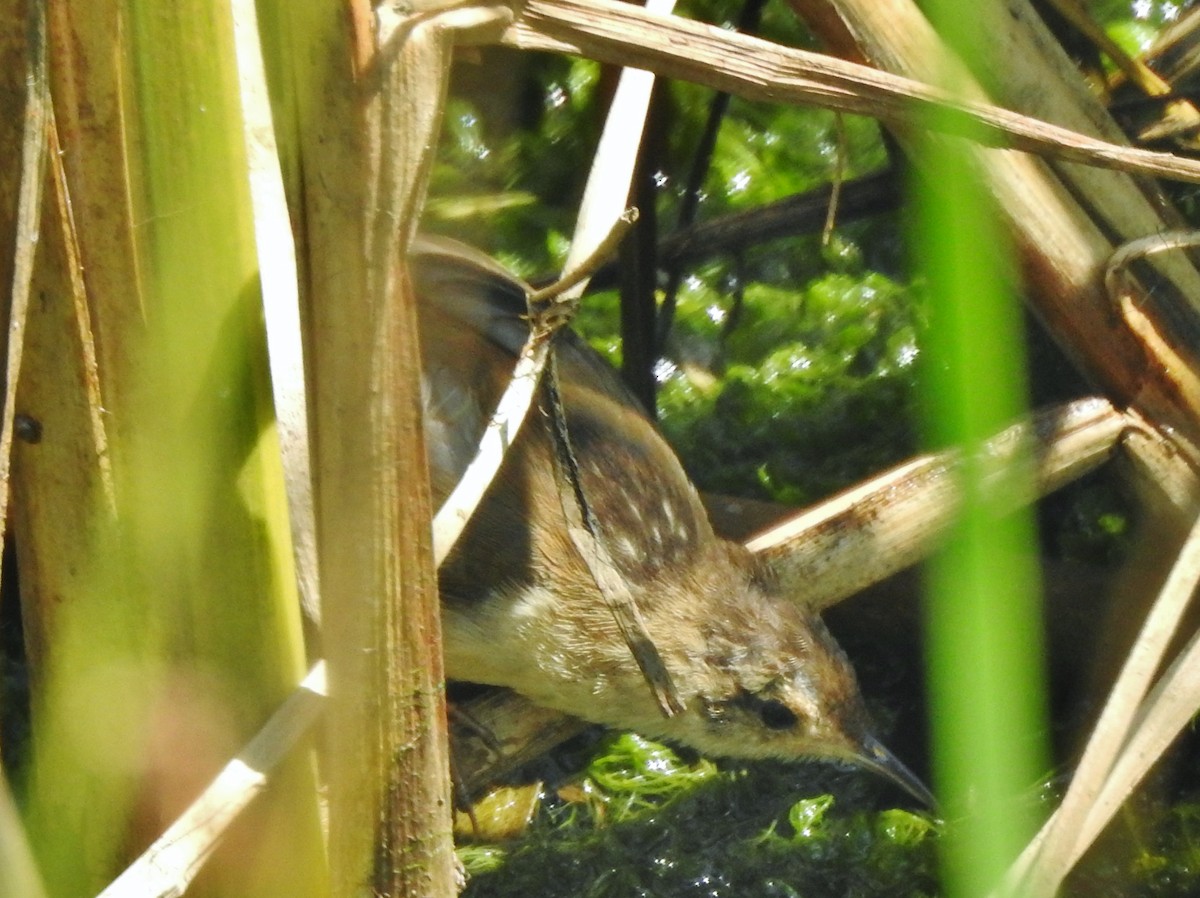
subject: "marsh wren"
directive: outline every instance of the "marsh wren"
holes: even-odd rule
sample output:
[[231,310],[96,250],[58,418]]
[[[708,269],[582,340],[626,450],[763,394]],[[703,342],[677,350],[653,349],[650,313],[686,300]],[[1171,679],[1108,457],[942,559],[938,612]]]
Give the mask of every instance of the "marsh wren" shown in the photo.
[[[562,410],[578,464],[579,483],[595,514],[616,567],[630,588],[650,636],[686,708],[669,718],[660,710],[595,581],[568,534],[545,388],[463,536],[439,573],[446,672],[452,678],[511,688],[537,703],[584,719],[690,745],[710,755],[746,758],[827,758],[856,764],[883,774],[927,804],[933,801],[921,782],[874,738],[850,663],[815,612],[780,591],[770,573],[743,546],[718,538],[679,460],[606,363],[569,330],[555,337]],[[468,464],[529,332],[525,285],[470,247],[438,238],[419,238],[409,259],[422,328],[426,430],[434,498],[440,505]]]

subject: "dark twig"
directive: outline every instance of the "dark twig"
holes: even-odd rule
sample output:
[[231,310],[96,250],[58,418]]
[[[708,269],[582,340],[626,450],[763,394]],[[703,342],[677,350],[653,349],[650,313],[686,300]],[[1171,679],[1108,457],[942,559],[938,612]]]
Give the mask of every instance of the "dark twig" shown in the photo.
[[[725,257],[776,239],[818,232],[825,222],[831,198],[830,185],[824,186],[749,210],[720,217],[694,226],[665,238],[659,245],[657,251],[660,266],[688,265],[718,257]],[[891,168],[876,173],[844,182],[838,204],[838,220],[843,224],[891,211],[899,204],[900,194],[897,175]],[[592,289],[611,289],[615,283],[617,266],[609,264],[598,270],[591,282]]]
[[663,123],[665,112],[661,82],[657,82],[653,92],[649,110],[649,123],[644,133],[634,176],[632,201],[641,213],[629,238],[622,242],[619,259],[620,283],[622,366],[621,371],[623,380],[651,417],[655,417],[656,389],[653,371],[657,359],[655,291],[657,271],[658,218],[656,212],[658,190],[654,178],[663,154]]
[[[691,227],[696,218],[703,182],[710,165],[721,123],[726,115],[731,98],[730,94],[722,92],[713,97],[703,131],[697,145],[681,202],[676,229],[677,234]],[[667,267],[667,285],[656,325],[658,355],[662,352],[673,321],[678,291],[682,278],[682,264],[677,261]],[[736,25],[737,30],[744,33],[752,33],[758,29],[765,0],[747,0]]]

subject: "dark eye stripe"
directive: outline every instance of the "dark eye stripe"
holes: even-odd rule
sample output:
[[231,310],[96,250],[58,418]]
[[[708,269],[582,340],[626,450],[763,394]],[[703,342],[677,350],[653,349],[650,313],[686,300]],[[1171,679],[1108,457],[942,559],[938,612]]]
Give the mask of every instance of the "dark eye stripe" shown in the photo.
[[768,729],[776,731],[783,731],[797,726],[799,722],[798,716],[794,710],[780,700],[772,698],[763,698],[759,695],[744,691],[733,699],[730,703],[758,716],[764,726]]
[[797,716],[791,709],[778,700],[770,699],[761,702],[758,711],[763,724],[768,728],[774,730],[782,730],[789,729],[795,726],[797,722]]

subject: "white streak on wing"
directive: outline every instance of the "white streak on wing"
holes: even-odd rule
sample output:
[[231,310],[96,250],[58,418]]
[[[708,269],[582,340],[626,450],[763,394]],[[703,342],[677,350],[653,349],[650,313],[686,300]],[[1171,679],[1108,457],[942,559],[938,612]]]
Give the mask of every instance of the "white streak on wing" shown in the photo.
[[633,562],[640,560],[640,554],[635,543],[626,534],[618,537],[616,543],[621,555]]

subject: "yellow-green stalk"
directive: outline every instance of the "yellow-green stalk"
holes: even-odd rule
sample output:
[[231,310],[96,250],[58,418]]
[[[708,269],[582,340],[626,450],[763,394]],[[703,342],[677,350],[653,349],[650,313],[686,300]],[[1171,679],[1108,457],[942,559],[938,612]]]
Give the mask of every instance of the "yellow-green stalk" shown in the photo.
[[[41,442],[21,444],[16,461],[16,535],[34,684],[34,744],[25,802],[31,835],[51,897],[94,895],[179,812],[213,773],[254,733],[300,677],[303,657],[277,441],[273,423],[228,6],[190,0],[170,5],[103,2],[59,5],[50,11],[51,74],[63,172],[47,213],[20,403],[41,425]],[[241,896],[316,895],[324,888],[312,763],[302,753],[280,772],[278,782],[214,858],[194,894]]]

